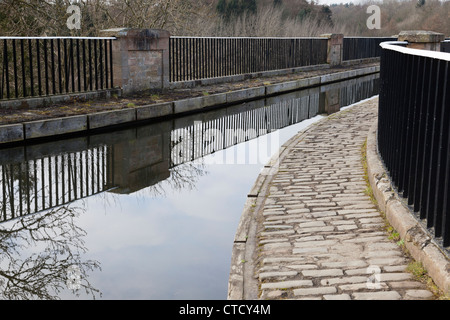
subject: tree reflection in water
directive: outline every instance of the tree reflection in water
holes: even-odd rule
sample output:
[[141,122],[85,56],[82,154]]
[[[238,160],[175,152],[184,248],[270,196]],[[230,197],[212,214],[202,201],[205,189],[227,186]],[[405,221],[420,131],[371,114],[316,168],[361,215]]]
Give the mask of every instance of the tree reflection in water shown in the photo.
[[[40,213],[26,216],[4,223],[0,227],[0,297],[7,300],[28,299],[58,299],[61,292],[70,288],[75,297],[79,297],[83,292],[94,299],[101,296],[101,292],[92,286],[88,280],[88,273],[100,268],[99,262],[91,260],[83,261],[81,255],[87,251],[84,245],[83,237],[87,235],[85,231],[77,226],[74,220],[83,209],[67,206],[62,206]],[[74,267],[80,275],[75,285],[70,285],[70,272]]]

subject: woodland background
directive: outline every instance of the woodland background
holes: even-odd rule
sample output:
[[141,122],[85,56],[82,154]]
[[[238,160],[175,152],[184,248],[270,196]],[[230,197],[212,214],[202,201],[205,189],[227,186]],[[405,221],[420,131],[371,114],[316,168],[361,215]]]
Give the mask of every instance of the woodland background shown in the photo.
[[[429,30],[443,33],[450,37],[450,1],[428,0],[391,0],[369,1],[362,4],[342,3],[336,0],[336,4],[328,6],[304,0],[88,0],[80,1],[58,0],[0,0],[0,36],[96,36],[101,29],[121,27],[162,29],[170,31],[172,35],[185,36],[299,36],[315,36],[325,33],[342,33],[347,36],[393,36],[404,30]],[[377,4],[381,10],[381,29],[368,30],[366,21],[370,15],[365,11],[370,4]],[[69,30],[66,23],[71,14],[66,12],[70,4],[77,4],[81,10],[81,29]]]

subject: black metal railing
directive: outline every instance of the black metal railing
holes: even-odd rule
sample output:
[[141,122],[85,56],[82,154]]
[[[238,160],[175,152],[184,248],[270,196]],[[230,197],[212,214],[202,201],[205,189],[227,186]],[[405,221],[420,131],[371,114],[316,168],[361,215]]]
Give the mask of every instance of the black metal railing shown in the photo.
[[445,41],[441,42],[441,52],[443,52],[450,53],[450,39],[446,39]]
[[112,41],[116,38],[82,37],[0,37],[0,59],[2,66],[0,72],[0,99],[14,99],[26,97],[56,95],[61,94],[92,91],[113,88]]
[[415,50],[384,43],[381,58],[378,135],[378,149],[398,193],[404,197],[411,208],[424,223],[436,240],[446,247],[450,246],[450,66],[450,54],[423,50]]
[[388,37],[344,37],[343,42],[343,60],[345,61],[350,60],[370,58],[376,57],[380,57],[381,53],[380,43],[387,41],[391,41],[396,40],[396,38]]
[[210,37],[171,37],[169,50],[170,60],[170,81],[175,82],[227,76],[298,67],[327,63],[327,38],[232,38]]

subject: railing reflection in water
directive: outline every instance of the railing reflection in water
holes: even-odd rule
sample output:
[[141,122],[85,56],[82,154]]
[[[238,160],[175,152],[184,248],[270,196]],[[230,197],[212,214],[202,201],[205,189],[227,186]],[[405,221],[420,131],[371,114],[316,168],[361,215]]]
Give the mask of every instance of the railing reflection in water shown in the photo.
[[89,196],[105,191],[108,187],[107,175],[109,146],[99,146],[87,150],[47,156],[17,163],[0,165],[1,189],[1,220],[5,221],[31,213],[43,211]]
[[285,127],[295,124],[319,114],[328,114],[338,111],[341,107],[378,94],[378,74],[250,102],[177,119],[109,133],[11,149],[4,149],[0,154],[0,222],[58,207],[86,197],[107,191],[122,194],[129,194],[156,184],[169,178],[177,166],[244,142],[252,140]]

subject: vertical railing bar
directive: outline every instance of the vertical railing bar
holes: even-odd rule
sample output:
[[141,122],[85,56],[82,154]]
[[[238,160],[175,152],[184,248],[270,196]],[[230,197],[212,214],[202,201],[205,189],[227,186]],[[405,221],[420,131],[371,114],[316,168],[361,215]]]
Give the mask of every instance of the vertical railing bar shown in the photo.
[[81,74],[80,55],[80,39],[76,39],[76,51],[77,69],[77,80],[78,92],[82,92],[83,91],[81,85]]
[[185,48],[185,52],[186,70],[186,79],[184,80],[191,80],[191,67],[192,65],[190,59],[191,59],[190,50],[191,48],[189,39],[186,39]]
[[[104,45],[104,50],[105,65],[104,70],[105,68],[105,89],[107,89],[109,88],[108,69],[108,48],[107,41],[106,39],[103,41]],[[169,76],[170,74],[170,68],[169,70]],[[170,62],[169,64],[169,69],[170,67]]]
[[195,80],[199,79],[199,64],[198,49],[198,45],[199,39],[194,39],[194,64],[195,76],[194,74]]
[[71,83],[72,93],[75,92],[75,78],[74,57],[73,39],[70,39],[70,52],[69,57],[70,65],[70,69]]
[[86,39],[83,39],[82,42],[82,56],[83,64],[82,62],[83,68],[83,87],[84,91],[87,91],[88,89],[87,77],[87,73],[86,68],[87,70],[86,53]]
[[176,38],[178,39],[175,39],[175,45],[176,53],[175,55],[176,59],[175,63],[176,67],[176,81],[180,81],[181,79],[181,66],[180,64],[181,62],[180,39]]
[[26,97],[27,95],[27,87],[25,73],[25,44],[23,39],[20,39],[20,53],[21,57],[20,57],[22,68],[22,85],[23,97]]
[[89,70],[89,90],[93,91],[93,81],[92,76],[93,78],[92,69],[92,41],[94,40],[88,40],[88,52]]
[[63,93],[63,89],[62,70],[61,51],[61,42],[59,38],[57,40],[58,62],[58,74],[59,88],[59,92],[60,94]]
[[33,69],[32,50],[32,40],[30,39],[28,39],[28,43],[29,59],[30,77],[30,90],[31,96],[34,96],[34,84]]
[[94,44],[94,69],[95,77],[94,75],[95,85],[95,90],[98,90],[99,86],[98,81],[98,51],[97,40],[95,39],[93,40]]
[[189,48],[188,52],[189,58],[189,79],[191,80],[195,80],[195,68],[194,49],[194,40],[192,37],[189,42]]
[[8,100],[10,97],[10,90],[9,75],[8,56],[8,50],[7,39],[4,39],[4,58],[3,56],[4,64],[5,79],[6,83],[5,82],[6,90],[6,94]]
[[36,55],[37,63],[37,67],[38,85],[38,95],[41,96],[42,96],[42,91],[41,74],[41,70],[40,51],[40,44],[39,39],[36,39],[36,51],[37,57]]
[[99,55],[99,60],[100,68],[99,72],[100,76],[100,80],[99,87],[96,89],[102,89],[104,88],[104,84],[103,65],[103,51],[102,40],[98,40],[98,44],[99,48],[98,47]]
[[48,64],[48,52],[47,39],[44,39],[43,41],[44,53],[44,64],[45,72],[44,70],[45,80],[45,85],[46,95],[48,95],[50,94],[49,89],[49,83]]
[[439,97],[441,111],[441,115],[438,121],[440,121],[440,129],[438,133],[439,136],[437,165],[437,172],[435,184],[436,186],[436,191],[433,196],[434,198],[434,225],[435,237],[440,237],[442,234],[442,227],[443,209],[444,205],[443,201],[445,196],[444,192],[446,183],[445,178],[445,168],[446,158],[448,153],[445,149],[449,142],[447,139],[449,135],[450,112],[446,103],[445,99],[448,83],[447,85],[448,73],[448,62],[443,62],[442,60],[443,77],[440,79],[442,83],[442,91]]
[[55,67],[55,63],[54,56],[55,58],[54,45],[54,41],[52,38],[50,41],[50,46],[51,62],[51,66],[52,84],[52,93],[55,94],[56,94],[56,90]]
[[110,62],[109,60],[110,68],[110,87],[113,88],[114,88],[114,82],[113,63],[113,55],[112,44],[113,40],[111,38],[109,41],[109,50]]
[[173,38],[169,37],[169,81],[172,82],[173,80],[172,72],[173,68],[172,65],[173,61],[172,44]]
[[18,85],[18,81],[17,62],[17,56],[16,45],[16,41],[14,38],[12,41],[13,51],[13,55],[14,79],[15,93],[15,97],[18,98],[19,96]]
[[207,46],[208,42],[207,39],[203,38],[201,42],[202,50],[201,51],[202,58],[201,62],[202,70],[202,78],[204,79],[208,78],[208,61]]
[[69,91],[69,72],[70,72],[69,68],[69,64],[67,44],[67,39],[63,39],[64,60],[64,82],[65,92],[68,93]]
[[426,89],[427,91],[427,100],[425,103],[427,114],[427,120],[425,130],[425,135],[423,159],[422,174],[422,180],[420,184],[420,206],[419,210],[421,219],[425,219],[427,216],[427,191],[429,187],[429,183],[428,174],[430,169],[431,163],[431,152],[432,146],[431,146],[433,135],[433,121],[435,113],[436,113],[434,100],[433,89],[435,86],[433,82],[433,79],[436,74],[437,62],[434,60],[430,60],[431,67],[429,69],[429,76],[427,80],[428,84]]
[[181,48],[182,56],[181,60],[182,66],[182,75],[181,79],[182,81],[186,81],[187,80],[186,76],[187,72],[186,69],[187,65],[186,60],[186,39],[183,38],[180,44]]

